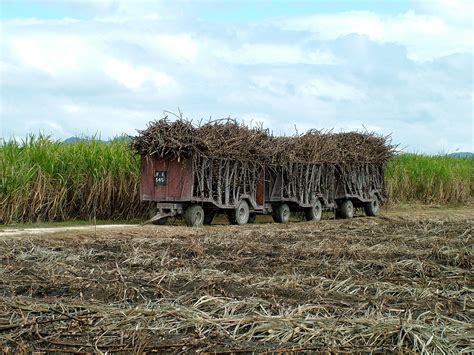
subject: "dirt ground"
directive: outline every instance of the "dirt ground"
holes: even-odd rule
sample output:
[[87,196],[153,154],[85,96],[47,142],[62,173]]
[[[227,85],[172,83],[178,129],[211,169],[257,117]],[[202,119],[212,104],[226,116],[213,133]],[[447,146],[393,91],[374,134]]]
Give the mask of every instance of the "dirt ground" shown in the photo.
[[378,218],[358,217],[351,220],[326,219],[319,222],[293,222],[286,225],[271,223],[262,218],[255,225],[229,226],[220,218],[214,226],[191,228],[178,225],[160,226],[125,226],[35,231],[0,231],[0,348],[3,352],[52,351],[139,352],[145,351],[202,352],[300,351],[304,350],[337,351],[384,351],[454,353],[474,351],[474,311],[473,233],[474,213],[472,209],[405,209],[385,212]]

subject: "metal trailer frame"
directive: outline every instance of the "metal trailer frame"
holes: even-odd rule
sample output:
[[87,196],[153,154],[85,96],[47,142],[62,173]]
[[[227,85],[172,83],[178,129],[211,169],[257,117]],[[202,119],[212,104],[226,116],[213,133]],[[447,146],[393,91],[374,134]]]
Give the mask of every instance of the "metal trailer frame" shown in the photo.
[[351,199],[356,207],[360,207],[359,206],[377,199],[381,202],[385,202],[384,183],[384,166],[382,165],[371,163],[366,163],[362,164],[351,164],[337,165],[335,168],[335,200]]
[[[279,205],[286,204],[294,211],[303,211],[312,207],[319,200],[323,209],[336,210],[342,202],[350,200],[354,207],[362,207],[376,200],[383,201],[383,167],[364,165],[344,169],[334,164],[298,163],[289,163],[278,166],[263,167],[253,162],[242,162],[225,159],[218,159],[193,156],[180,159],[169,159],[152,156],[141,156],[141,173],[140,196],[143,201],[157,201],[157,214],[147,222],[155,222],[168,217],[183,216],[187,207],[194,204],[201,205],[205,211],[215,211],[222,210],[229,212],[237,208],[240,201],[245,200],[253,214],[272,214]],[[371,172],[378,172],[379,179],[370,176]]]
[[245,163],[224,159],[210,159],[199,157],[190,157],[179,160],[175,159],[169,159],[147,156],[142,156],[141,163],[141,175],[140,192],[141,200],[157,202],[157,213],[149,222],[178,215],[183,215],[188,204],[199,204],[208,209],[233,210],[241,200],[247,201],[253,213],[264,213],[265,208],[264,191],[264,169],[253,163]]

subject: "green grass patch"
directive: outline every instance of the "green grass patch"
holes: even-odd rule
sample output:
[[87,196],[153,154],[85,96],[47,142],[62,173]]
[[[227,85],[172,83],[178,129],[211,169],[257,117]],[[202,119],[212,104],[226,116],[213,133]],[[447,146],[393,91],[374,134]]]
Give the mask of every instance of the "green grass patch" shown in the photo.
[[461,204],[465,203],[472,198],[474,179],[474,158],[470,157],[462,158],[456,158],[445,155],[435,155],[401,154],[391,159],[387,165],[386,172],[387,191],[392,201],[402,203],[421,202],[427,204],[440,204],[444,205]]
[[142,216],[145,206],[139,202],[139,159],[130,150],[127,142],[122,139],[104,142],[96,137],[71,143],[56,141],[47,136],[37,136],[31,135],[22,141],[9,140],[0,146],[0,221],[4,223],[21,222],[56,221],[75,219],[88,220],[92,219],[125,220]]
[[[139,157],[133,154],[127,140],[121,137],[109,142],[104,142],[96,137],[71,143],[60,142],[43,135],[31,135],[21,141],[12,140],[3,142],[0,146],[0,224],[33,223],[47,221],[89,221],[93,220],[118,221],[141,221],[149,217],[150,204],[141,203],[139,199]],[[399,203],[410,203],[417,202],[429,204],[452,205],[465,204],[472,199],[474,175],[474,158],[456,158],[445,156],[433,156],[410,154],[404,154],[394,157],[388,164],[386,170],[387,191],[391,201]]]

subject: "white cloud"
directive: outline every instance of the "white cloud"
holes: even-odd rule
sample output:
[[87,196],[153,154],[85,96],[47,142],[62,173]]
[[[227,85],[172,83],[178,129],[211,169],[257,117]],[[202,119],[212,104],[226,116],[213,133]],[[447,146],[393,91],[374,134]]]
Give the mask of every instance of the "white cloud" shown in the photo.
[[466,25],[472,27],[473,23],[474,3],[472,0],[413,0],[416,9],[425,13],[439,17],[449,22],[451,22]]
[[169,90],[176,89],[177,85],[176,81],[172,77],[167,74],[145,66],[135,66],[125,62],[116,59],[112,59],[107,61],[104,68],[105,73],[112,79],[131,90],[137,90],[143,87],[144,84],[151,83],[156,88],[165,88]]
[[363,100],[366,96],[364,92],[353,87],[347,84],[342,83],[331,79],[321,78],[314,78],[307,81],[299,86],[298,91],[301,95],[313,96],[320,98],[329,98],[337,100],[345,100],[352,101]]
[[67,133],[59,123],[52,120],[33,120],[26,123],[26,127],[29,133],[35,133],[40,132],[45,133],[54,133],[54,135],[59,136],[63,136]]
[[78,113],[80,111],[80,107],[78,105],[72,104],[65,104],[67,105],[63,105],[62,108],[65,112],[73,114]]
[[457,26],[446,23],[442,18],[430,15],[420,15],[410,10],[405,13],[396,15],[382,15],[366,11],[354,11],[330,14],[322,14],[290,18],[280,22],[282,29],[296,31],[311,31],[319,38],[325,40],[333,40],[341,36],[352,34],[364,35],[377,42],[390,43],[398,43],[407,47],[409,58],[419,61],[428,60],[458,52],[473,52],[472,42],[473,44],[472,26]]
[[[467,22],[433,7],[418,8],[399,15],[386,15],[369,12],[350,12],[287,18],[277,23],[256,21],[250,26],[180,18],[179,14],[166,12],[163,6],[150,4],[145,10],[131,3],[112,0],[90,8],[96,17],[83,20],[15,20],[2,22],[2,48],[0,63],[2,87],[1,124],[4,136],[21,136],[41,129],[59,138],[77,134],[101,134],[105,138],[124,132],[131,134],[159,116],[164,109],[175,110],[179,107],[190,118],[233,116],[246,121],[261,121],[277,134],[300,132],[310,128],[361,129],[365,127],[383,134],[393,133],[394,141],[415,150],[433,153],[471,147],[473,130],[472,30]],[[444,57],[446,53],[468,52]]]
[[28,35],[15,36],[8,41],[12,49],[13,54],[19,63],[33,68],[38,69],[51,75],[56,75],[60,73],[75,71],[79,70],[86,59],[89,49],[83,40],[77,36],[64,36],[52,34],[45,36],[32,35]]
[[192,39],[190,35],[186,34],[168,34],[164,35],[157,35],[157,41],[162,50],[169,56],[178,60],[190,61],[194,61],[198,54],[198,44],[196,40]]
[[339,60],[330,52],[326,50],[316,50],[308,51],[296,45],[279,45],[264,43],[245,43],[240,47],[231,49],[229,48],[224,48],[218,51],[216,56],[230,63],[243,64],[312,64],[329,65],[338,64]]
[[253,84],[258,88],[272,94],[279,95],[283,95],[288,94],[288,88],[287,90],[288,83],[287,81],[273,76],[267,75],[258,75],[256,76],[251,76],[250,79]]

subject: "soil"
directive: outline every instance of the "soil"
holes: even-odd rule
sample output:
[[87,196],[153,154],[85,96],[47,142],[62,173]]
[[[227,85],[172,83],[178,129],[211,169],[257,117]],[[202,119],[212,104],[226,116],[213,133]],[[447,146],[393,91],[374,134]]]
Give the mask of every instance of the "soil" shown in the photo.
[[325,219],[319,222],[294,221],[286,225],[271,223],[259,216],[257,224],[241,226],[224,225],[224,219],[217,219],[214,225],[198,228],[191,228],[178,225],[154,226],[103,226],[96,228],[63,227],[59,229],[0,231],[0,347],[4,352],[53,351],[100,351],[118,352],[165,351],[182,352],[207,351],[230,352],[319,350],[324,351],[429,351],[460,352],[474,349],[473,310],[474,306],[473,237],[474,212],[469,209],[424,209],[387,210],[379,218],[357,217],[352,220]]

